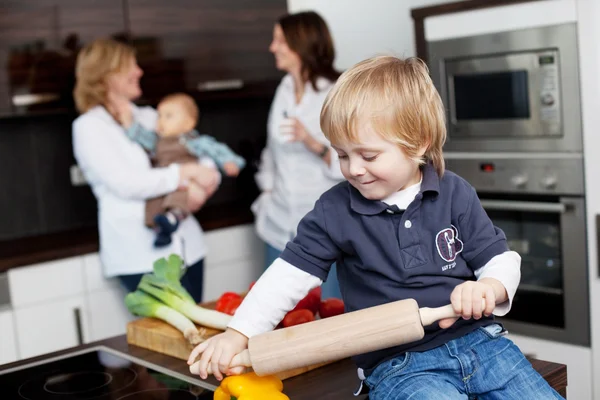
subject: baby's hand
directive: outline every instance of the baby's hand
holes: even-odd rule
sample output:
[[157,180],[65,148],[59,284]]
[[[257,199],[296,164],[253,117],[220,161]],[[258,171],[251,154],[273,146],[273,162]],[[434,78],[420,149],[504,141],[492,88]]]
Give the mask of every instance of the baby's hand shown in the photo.
[[247,348],[248,342],[248,338],[239,332],[229,328],[224,332],[215,336],[198,345],[191,353],[188,360],[188,365],[192,365],[200,354],[202,354],[199,361],[199,374],[202,379],[208,378],[208,367],[210,363],[212,372],[217,380],[221,381],[223,378],[223,374],[231,375],[232,374],[239,374],[243,372],[245,368],[237,367],[230,368],[230,364],[233,358]]
[[234,177],[238,176],[240,170],[237,164],[231,161],[223,164],[223,169],[227,176]]
[[[481,281],[468,281],[456,286],[450,297],[451,303],[456,314],[462,316],[463,319],[480,319],[483,315],[487,316],[491,315],[496,305],[496,295],[492,285]],[[444,319],[439,321],[439,326],[444,329],[450,327],[459,317]],[[485,300],[485,308],[482,307],[482,300]]]

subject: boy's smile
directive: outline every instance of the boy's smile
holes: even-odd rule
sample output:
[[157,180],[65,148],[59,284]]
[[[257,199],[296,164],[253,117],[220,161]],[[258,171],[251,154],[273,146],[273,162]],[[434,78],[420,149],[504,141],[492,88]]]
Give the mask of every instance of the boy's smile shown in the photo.
[[[398,145],[387,140],[373,130],[372,125],[368,122],[358,124],[358,143],[347,142],[343,143],[333,143],[332,147],[336,150],[339,156],[341,170],[345,178],[366,198],[372,200],[381,200],[400,190],[417,183],[421,180],[419,164],[404,153]],[[423,148],[420,156],[427,150]]]

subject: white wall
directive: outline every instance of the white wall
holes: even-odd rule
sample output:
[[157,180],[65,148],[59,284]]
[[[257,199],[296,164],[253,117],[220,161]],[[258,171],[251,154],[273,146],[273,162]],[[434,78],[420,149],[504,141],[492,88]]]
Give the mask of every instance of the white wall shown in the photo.
[[500,7],[496,7],[435,16],[425,19],[425,36],[427,41],[432,41],[491,33],[551,25],[576,21],[577,17],[576,0],[548,0],[541,2],[532,2]]
[[326,21],[332,33],[337,53],[335,67],[340,70],[344,70],[364,59],[379,54],[390,54],[402,57],[415,56],[414,29],[410,12],[412,8],[423,7],[434,4],[449,2],[442,0],[288,0],[288,11],[292,13],[301,11],[312,10],[318,12]]
[[592,374],[594,378],[594,399],[600,399],[600,334],[600,279],[598,275],[598,270],[595,215],[600,213],[600,182],[597,177],[600,172],[600,158],[596,152],[600,147],[600,50],[599,46],[600,32],[600,2],[593,0],[577,0],[578,31],[579,35],[580,72],[582,99],[582,119],[583,125],[587,223],[588,243],[590,305],[591,305],[590,319],[592,328],[592,339],[593,365]]

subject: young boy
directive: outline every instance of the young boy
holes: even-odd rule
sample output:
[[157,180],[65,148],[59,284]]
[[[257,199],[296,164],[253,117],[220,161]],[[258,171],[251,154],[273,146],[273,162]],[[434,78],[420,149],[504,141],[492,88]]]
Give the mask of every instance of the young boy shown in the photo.
[[445,172],[442,150],[446,135],[443,105],[423,63],[417,59],[402,60],[392,57],[377,57],[359,63],[343,74],[327,97],[321,113],[321,127],[339,155],[342,172],[347,180],[324,193],[299,225],[297,235],[281,255],[256,283],[239,308],[226,331],[197,346],[187,362],[192,363],[200,353],[200,377],[205,378],[209,362],[217,380],[225,374],[241,373],[241,368],[230,364],[232,358],[246,348],[249,337],[273,329],[281,318],[311,289],[326,279],[331,264],[337,261],[339,281],[347,312],[408,298],[415,298],[420,307],[438,307],[450,303],[462,318],[445,320],[427,327],[425,337],[419,341],[354,357],[361,379],[370,391],[370,399],[542,399],[561,398],[531,366],[516,346],[503,336],[503,328],[490,316],[507,314],[520,278],[520,256],[509,250],[503,232],[494,226],[483,209],[473,188],[465,180],[450,172]]
[[[150,152],[155,166],[163,167],[175,163],[191,162],[199,160],[212,166],[217,165],[227,176],[237,176],[239,172],[245,165],[245,160],[236,154],[226,145],[216,141],[213,137],[206,135],[200,135],[195,129],[199,116],[199,110],[194,100],[188,95],[181,93],[176,93],[163,98],[158,105],[158,118],[156,132],[145,129],[142,125],[134,123],[127,130],[128,137],[137,142]],[[193,196],[201,204],[207,199],[209,194],[202,188],[191,181],[187,190],[179,190],[168,195],[148,200],[146,204],[146,226],[157,229],[157,234],[154,245],[160,247],[168,245],[171,241],[171,234],[177,230],[179,222],[189,215],[187,204],[188,196]]]

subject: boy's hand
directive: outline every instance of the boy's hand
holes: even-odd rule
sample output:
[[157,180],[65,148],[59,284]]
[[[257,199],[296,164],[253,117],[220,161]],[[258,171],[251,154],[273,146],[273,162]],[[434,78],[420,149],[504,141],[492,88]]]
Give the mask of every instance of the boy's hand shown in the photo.
[[239,367],[229,368],[231,362],[233,358],[247,348],[248,342],[248,338],[239,332],[229,328],[226,331],[207,340],[194,348],[189,357],[188,361],[188,365],[193,364],[201,353],[199,368],[199,374],[202,379],[208,378],[208,365],[210,364],[213,373],[216,379],[220,381],[223,379],[223,374],[231,375],[232,374],[239,374],[244,371],[245,367]]
[[[480,319],[483,315],[490,316],[495,308],[496,304],[504,302],[507,298],[506,290],[502,284],[497,280],[492,278],[483,278],[478,281],[468,281],[456,286],[450,297],[451,303],[456,313],[462,316],[463,319]],[[439,321],[439,326],[444,329],[449,328],[459,318],[447,318]],[[482,300],[485,300],[485,308],[482,307]]]
[[227,176],[234,177],[238,176],[240,170],[237,164],[231,161],[223,164],[223,169]]

